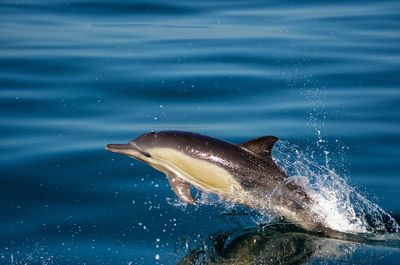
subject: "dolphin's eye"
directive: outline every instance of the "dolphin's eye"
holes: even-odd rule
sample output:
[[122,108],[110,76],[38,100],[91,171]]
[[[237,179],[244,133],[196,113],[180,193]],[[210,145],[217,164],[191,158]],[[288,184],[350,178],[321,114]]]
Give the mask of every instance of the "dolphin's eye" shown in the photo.
[[145,156],[149,158],[151,158],[151,155],[149,153],[139,150],[140,153]]
[[135,144],[133,145],[137,148],[135,148],[138,152],[144,156],[148,157],[149,159],[151,156],[148,152],[144,151]]

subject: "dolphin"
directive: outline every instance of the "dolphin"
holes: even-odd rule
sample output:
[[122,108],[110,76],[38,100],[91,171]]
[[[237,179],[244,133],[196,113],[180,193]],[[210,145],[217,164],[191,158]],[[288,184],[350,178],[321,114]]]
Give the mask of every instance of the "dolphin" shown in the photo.
[[329,235],[332,231],[316,213],[312,210],[313,200],[302,186],[292,181],[287,181],[287,175],[274,161],[272,157],[272,149],[278,138],[274,136],[265,136],[250,140],[240,144],[236,144],[199,134],[180,131],[162,131],[146,133],[125,144],[107,144],[106,149],[112,152],[123,154],[148,164],[157,170],[165,174],[173,190],[180,199],[189,204],[196,204],[191,194],[190,185],[202,191],[216,195],[225,201],[242,204],[257,210],[261,213],[282,218],[295,224],[306,230]]
[[340,258],[345,258],[355,252],[361,243],[317,236],[288,224],[276,223],[278,224],[272,224],[244,229],[237,229],[226,232],[221,232],[210,235],[206,239],[201,245],[191,251],[177,263],[178,265],[201,264],[228,264],[232,265],[239,264],[263,264],[267,265],[278,264],[301,264],[314,263],[311,261],[328,260],[336,261]]

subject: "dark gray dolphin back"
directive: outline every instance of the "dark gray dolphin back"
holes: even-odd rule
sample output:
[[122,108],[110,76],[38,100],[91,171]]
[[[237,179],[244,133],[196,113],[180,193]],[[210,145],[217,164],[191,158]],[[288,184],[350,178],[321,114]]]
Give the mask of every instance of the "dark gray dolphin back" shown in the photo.
[[156,147],[161,147],[170,148],[181,151],[187,153],[190,148],[196,148],[200,152],[207,152],[211,149],[215,151],[224,151],[220,149],[229,145],[234,146],[234,144],[223,141],[218,139],[203,135],[189,132],[179,131],[161,131],[159,132],[152,132],[144,134],[132,140],[138,147],[144,150]]

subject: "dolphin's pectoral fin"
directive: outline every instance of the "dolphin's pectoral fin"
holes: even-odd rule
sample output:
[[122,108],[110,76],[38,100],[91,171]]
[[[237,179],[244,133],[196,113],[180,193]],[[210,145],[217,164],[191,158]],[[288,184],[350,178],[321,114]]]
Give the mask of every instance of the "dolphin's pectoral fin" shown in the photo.
[[270,156],[271,155],[271,151],[274,144],[278,139],[277,137],[273,136],[263,136],[265,137],[261,137],[254,139],[250,140],[239,145],[242,147],[258,155],[266,154]]
[[190,190],[189,183],[176,176],[175,174],[171,172],[167,174],[167,178],[173,190],[178,197],[186,203],[194,205],[195,201],[192,196],[190,192]]

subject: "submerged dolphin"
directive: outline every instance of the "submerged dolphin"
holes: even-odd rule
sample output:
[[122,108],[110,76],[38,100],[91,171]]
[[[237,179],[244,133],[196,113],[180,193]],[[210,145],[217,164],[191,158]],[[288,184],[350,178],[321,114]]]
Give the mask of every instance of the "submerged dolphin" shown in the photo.
[[353,254],[360,244],[355,242],[322,237],[307,233],[291,225],[278,223],[246,229],[236,229],[231,231],[213,234],[209,236],[205,242],[202,241],[200,245],[192,250],[181,260],[176,264],[180,265],[203,264],[235,265],[244,264],[262,264],[266,265],[283,264],[305,264],[314,263],[319,260],[330,261],[337,261]]
[[165,174],[175,193],[186,203],[196,204],[190,192],[190,185],[203,191],[214,194],[227,201],[246,205],[261,212],[282,217],[296,224],[309,231],[319,232],[327,234],[332,231],[324,223],[311,209],[313,201],[304,189],[295,183],[286,181],[287,175],[274,162],[271,155],[271,149],[278,138],[273,136],[266,136],[254,139],[238,145],[195,133],[176,131],[163,131],[143,134],[126,144],[108,144],[106,149],[112,152],[123,154],[146,163]]

